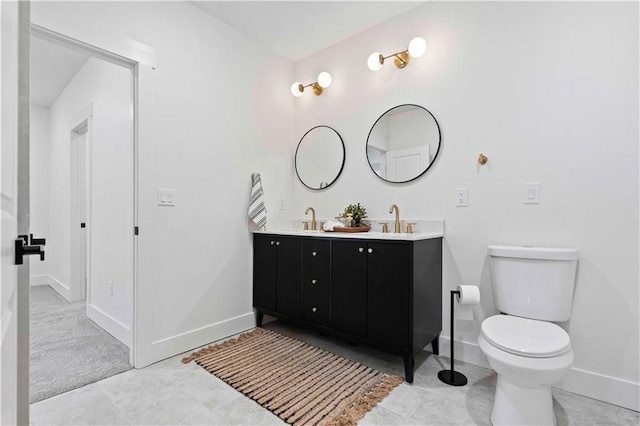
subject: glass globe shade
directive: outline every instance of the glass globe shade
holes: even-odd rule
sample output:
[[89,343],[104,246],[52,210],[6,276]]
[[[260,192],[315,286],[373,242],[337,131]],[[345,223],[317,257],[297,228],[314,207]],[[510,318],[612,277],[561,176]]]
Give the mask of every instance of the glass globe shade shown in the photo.
[[300,83],[298,82],[296,82],[292,84],[291,89],[290,89],[293,96],[297,97],[301,97],[303,93],[301,91],[300,93],[299,87]]
[[323,88],[326,88],[330,86],[332,82],[332,78],[330,74],[327,72],[321,72],[318,76],[317,81],[319,85]]
[[409,55],[413,58],[418,58],[424,55],[426,48],[426,41],[420,37],[416,37],[411,40],[409,44],[408,49]]
[[377,71],[381,69],[383,65],[381,64],[379,59],[380,55],[380,53],[378,52],[374,52],[368,57],[367,64],[370,70],[375,71]]

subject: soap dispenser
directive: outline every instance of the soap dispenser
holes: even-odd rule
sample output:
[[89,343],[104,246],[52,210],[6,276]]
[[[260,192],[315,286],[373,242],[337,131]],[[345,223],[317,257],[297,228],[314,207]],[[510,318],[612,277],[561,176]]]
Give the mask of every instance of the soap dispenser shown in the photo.
[[346,226],[349,227],[354,227],[355,225],[355,220],[353,219],[353,215],[352,213],[348,213],[347,215]]

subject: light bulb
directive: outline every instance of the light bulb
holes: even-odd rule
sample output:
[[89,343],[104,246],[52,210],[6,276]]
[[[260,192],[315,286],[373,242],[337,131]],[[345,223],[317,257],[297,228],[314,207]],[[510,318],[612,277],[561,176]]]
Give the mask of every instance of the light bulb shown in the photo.
[[298,82],[296,82],[292,84],[291,89],[290,89],[293,96],[297,97],[301,97],[303,93],[299,90],[300,83]]
[[370,70],[375,71],[377,71],[381,69],[383,65],[380,62],[380,53],[378,52],[374,52],[368,57],[367,64]]
[[423,38],[419,37],[414,37],[410,42],[408,48],[409,55],[413,58],[418,58],[424,55],[426,48],[426,42]]
[[330,86],[332,82],[332,78],[330,74],[327,72],[321,72],[318,76],[317,80],[318,86],[319,84],[322,88],[326,88]]

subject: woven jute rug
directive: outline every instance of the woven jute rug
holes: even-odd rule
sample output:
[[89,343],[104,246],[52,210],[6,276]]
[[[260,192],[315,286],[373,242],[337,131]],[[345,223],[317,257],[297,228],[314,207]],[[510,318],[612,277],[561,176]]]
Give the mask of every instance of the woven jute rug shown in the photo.
[[258,328],[233,339],[206,348],[183,359],[184,364],[193,361],[292,425],[355,425],[364,415],[404,380],[400,377],[384,374],[359,363],[344,358],[312,346],[304,342],[265,329]]

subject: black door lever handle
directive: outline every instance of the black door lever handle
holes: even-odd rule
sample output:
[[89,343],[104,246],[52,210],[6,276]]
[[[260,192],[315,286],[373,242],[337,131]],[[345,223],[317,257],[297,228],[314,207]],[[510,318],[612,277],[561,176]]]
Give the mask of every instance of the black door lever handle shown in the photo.
[[44,238],[33,238],[33,234],[30,234],[30,245],[46,245],[46,239]]
[[24,245],[24,238],[17,238],[14,243],[15,251],[15,265],[22,265],[23,263],[24,256],[29,255],[39,255],[42,262],[45,258],[45,253],[41,245]]

